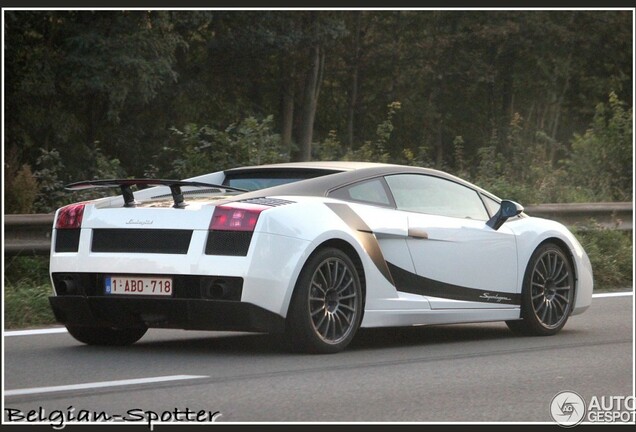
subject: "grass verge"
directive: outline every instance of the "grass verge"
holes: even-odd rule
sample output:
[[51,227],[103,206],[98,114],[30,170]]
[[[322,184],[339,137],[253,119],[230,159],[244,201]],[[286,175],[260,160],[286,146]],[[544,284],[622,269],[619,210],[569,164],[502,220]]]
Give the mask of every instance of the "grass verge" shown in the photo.
[[3,277],[4,287],[5,329],[36,327],[54,324],[55,320],[47,298],[53,293],[48,273],[48,257],[19,257],[6,257]]

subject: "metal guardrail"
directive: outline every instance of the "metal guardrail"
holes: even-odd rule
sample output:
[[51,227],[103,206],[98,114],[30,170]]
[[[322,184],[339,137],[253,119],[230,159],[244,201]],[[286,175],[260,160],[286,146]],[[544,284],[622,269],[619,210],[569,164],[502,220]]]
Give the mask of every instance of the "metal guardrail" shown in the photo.
[[[525,212],[531,216],[557,220],[569,226],[588,227],[593,228],[598,227],[622,230],[633,230],[633,202],[606,202],[604,203],[565,204],[544,204],[525,207]],[[5,240],[4,249],[6,256],[21,255],[46,255],[50,254],[51,234],[54,214],[32,214],[30,215],[4,215]]]
[[52,227],[53,227],[54,214],[29,214],[27,215],[4,215],[4,247],[5,255],[9,256],[16,255],[48,255],[50,252]]
[[633,202],[599,202],[597,203],[549,204],[544,204],[525,207],[525,213],[531,216],[556,220],[566,225],[590,229],[599,228],[604,228],[621,230],[626,231],[633,230]]

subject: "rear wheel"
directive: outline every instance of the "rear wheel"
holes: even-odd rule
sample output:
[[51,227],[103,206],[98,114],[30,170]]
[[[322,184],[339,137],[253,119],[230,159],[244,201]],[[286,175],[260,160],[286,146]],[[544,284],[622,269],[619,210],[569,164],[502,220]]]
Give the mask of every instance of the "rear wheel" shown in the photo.
[[519,334],[544,336],[556,334],[562,329],[570,315],[574,299],[574,275],[571,261],[560,247],[552,243],[546,243],[538,248],[533,254],[529,262],[524,279],[521,304],[521,320],[507,321],[506,323],[511,330]]
[[334,248],[325,248],[314,254],[308,261],[302,271],[297,282],[287,318],[286,333],[292,349],[296,351],[319,353],[334,353],[343,350],[352,340],[360,324],[362,313],[362,296],[361,283],[355,266],[350,258],[341,250]]
[[72,326],[66,325],[68,331],[74,338],[80,342],[90,345],[120,346],[133,344],[141,338],[146,332],[148,328],[121,328],[99,327]]

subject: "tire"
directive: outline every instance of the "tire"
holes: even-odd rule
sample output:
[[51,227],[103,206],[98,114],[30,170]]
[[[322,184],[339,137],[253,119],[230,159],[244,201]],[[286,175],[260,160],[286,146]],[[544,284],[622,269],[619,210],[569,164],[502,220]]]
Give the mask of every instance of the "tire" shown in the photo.
[[98,327],[70,326],[68,324],[66,327],[71,336],[80,342],[90,345],[119,346],[130,345],[138,341],[146,332],[148,328],[120,328]]
[[553,243],[545,243],[536,249],[529,261],[524,277],[521,300],[521,320],[505,321],[509,328],[515,333],[530,336],[549,336],[558,333],[566,323],[572,310],[575,290],[573,265],[571,260],[562,248]]
[[355,266],[347,254],[336,248],[325,248],[314,253],[307,262],[301,272],[295,288],[286,322],[286,336],[292,350],[297,352],[318,353],[335,353],[343,350],[352,340],[359,327],[363,312],[363,304],[361,282]]

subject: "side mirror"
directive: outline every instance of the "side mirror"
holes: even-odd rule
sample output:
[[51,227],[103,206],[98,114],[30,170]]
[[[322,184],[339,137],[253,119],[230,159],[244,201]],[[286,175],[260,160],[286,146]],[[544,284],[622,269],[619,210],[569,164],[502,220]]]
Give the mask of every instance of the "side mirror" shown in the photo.
[[498,230],[505,221],[510,218],[518,215],[525,209],[521,205],[513,201],[507,200],[503,200],[500,205],[500,207],[496,214],[492,216],[490,220],[487,221],[487,225],[494,230]]

